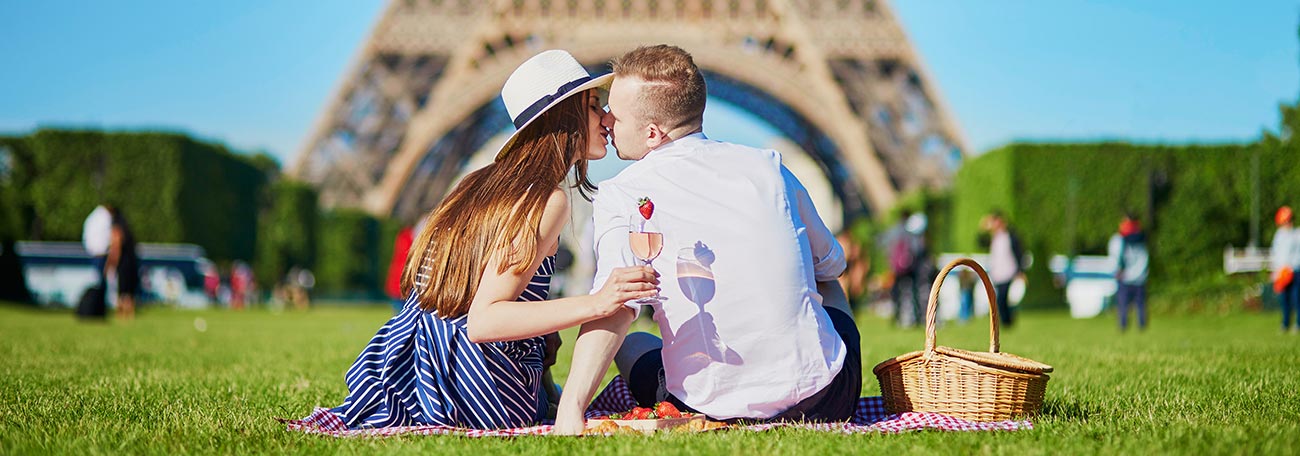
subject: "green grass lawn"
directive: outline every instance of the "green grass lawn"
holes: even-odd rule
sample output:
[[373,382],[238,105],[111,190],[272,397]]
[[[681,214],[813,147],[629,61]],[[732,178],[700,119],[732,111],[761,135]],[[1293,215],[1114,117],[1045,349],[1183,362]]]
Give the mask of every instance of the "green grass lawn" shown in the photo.
[[[272,417],[303,417],[315,406],[336,406],[346,395],[343,374],[359,350],[389,314],[382,308],[321,308],[302,313],[145,310],[134,323],[78,324],[70,314],[0,306],[0,454],[191,453],[252,454],[273,453],[478,452],[544,454],[846,453],[883,454],[1051,453],[1162,454],[1296,454],[1300,449],[1300,337],[1279,334],[1276,314],[1157,317],[1147,333],[1119,334],[1112,319],[1072,320],[1062,314],[1025,314],[1019,326],[1003,335],[1004,350],[1054,365],[1045,414],[1033,419],[1036,429],[1030,431],[974,433],[917,432],[899,435],[837,435],[788,429],[762,433],[722,432],[700,435],[485,439],[439,436],[345,439],[290,433]],[[878,361],[922,347],[922,331],[890,329],[882,319],[862,319],[865,395],[880,394],[870,370]],[[939,344],[986,350],[987,325],[974,323],[941,328]],[[565,345],[556,374],[562,380],[572,345]]]

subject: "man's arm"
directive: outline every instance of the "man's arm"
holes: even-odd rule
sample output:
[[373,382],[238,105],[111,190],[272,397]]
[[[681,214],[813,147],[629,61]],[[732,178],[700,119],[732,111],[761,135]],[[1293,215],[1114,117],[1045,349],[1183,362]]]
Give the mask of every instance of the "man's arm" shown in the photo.
[[796,213],[804,225],[813,255],[812,262],[814,266],[815,280],[819,282],[835,281],[844,271],[847,264],[843,249],[817,212],[805,187],[783,164],[781,171],[788,190],[794,197],[794,201],[789,202],[794,206]]
[[[636,306],[603,318],[583,324],[574,345],[573,357],[568,378],[560,400],[553,435],[580,435],[585,428],[584,413],[620,345],[631,323],[638,314]],[[593,245],[596,255],[596,270],[592,288],[596,290],[602,287],[613,269],[633,264],[628,243],[626,214],[620,212],[620,200],[626,198],[613,182],[602,183],[600,195],[593,202]]]

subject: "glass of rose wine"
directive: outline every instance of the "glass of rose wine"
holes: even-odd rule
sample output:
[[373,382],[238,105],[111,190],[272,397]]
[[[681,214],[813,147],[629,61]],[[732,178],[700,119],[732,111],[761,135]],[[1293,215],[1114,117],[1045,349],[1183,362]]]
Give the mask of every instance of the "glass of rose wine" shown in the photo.
[[[643,219],[640,215],[635,215],[629,219],[629,246],[634,256],[646,265],[651,266],[654,259],[658,257],[663,247],[663,236],[654,223],[647,219]],[[657,303],[659,298],[653,297],[641,298],[632,302],[640,304],[650,304]]]

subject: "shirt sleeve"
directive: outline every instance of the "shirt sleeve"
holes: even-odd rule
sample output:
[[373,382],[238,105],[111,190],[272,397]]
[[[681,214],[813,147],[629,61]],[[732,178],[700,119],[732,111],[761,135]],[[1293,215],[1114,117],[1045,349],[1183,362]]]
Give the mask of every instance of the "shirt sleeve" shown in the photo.
[[1287,235],[1285,231],[1279,229],[1275,234],[1270,249],[1270,269],[1275,272],[1288,265],[1291,247],[1288,242]]
[[1122,239],[1117,235],[1112,235],[1109,240],[1107,249],[1108,253],[1108,264],[1112,271],[1116,274],[1120,272],[1120,263],[1121,247]]
[[781,170],[783,178],[790,192],[794,197],[793,206],[807,233],[813,257],[815,280],[819,282],[826,282],[835,280],[846,270],[846,260],[844,252],[834,235],[825,224],[817,212],[805,187],[783,164]]
[[[602,288],[615,268],[632,266],[636,264],[631,252],[628,236],[628,216],[634,211],[628,204],[626,196],[614,183],[607,181],[601,184],[600,189],[593,202],[593,244],[596,266],[590,293],[595,294]],[[639,312],[640,305],[626,304],[626,306]]]

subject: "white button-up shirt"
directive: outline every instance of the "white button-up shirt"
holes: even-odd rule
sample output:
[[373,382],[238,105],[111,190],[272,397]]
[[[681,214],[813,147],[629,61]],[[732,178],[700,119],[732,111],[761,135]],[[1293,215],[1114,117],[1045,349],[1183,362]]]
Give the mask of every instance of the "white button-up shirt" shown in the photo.
[[1006,230],[993,234],[990,244],[989,277],[991,282],[995,284],[1008,283],[1015,279],[1018,272],[1017,260],[1012,249],[1010,234]]
[[1292,228],[1279,227],[1275,233],[1270,249],[1270,265],[1271,271],[1275,272],[1287,267],[1294,269],[1300,268],[1300,229]]
[[593,206],[597,268],[592,290],[600,290],[613,268],[637,264],[629,248],[629,220],[639,222],[637,199],[648,196],[655,205],[651,223],[663,233],[663,251],[652,264],[661,276],[661,298],[654,314],[664,340],[663,355],[667,390],[690,406],[715,418],[767,418],[778,414],[827,387],[842,367],[846,351],[822,304],[815,282],[835,280],[846,268],[843,251],[814,208],[805,188],[782,164],[778,152],[714,141],[696,133],[654,150],[615,177],[601,184]]

